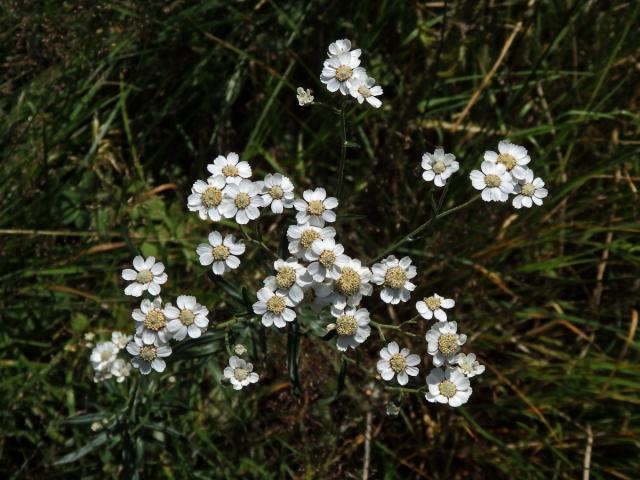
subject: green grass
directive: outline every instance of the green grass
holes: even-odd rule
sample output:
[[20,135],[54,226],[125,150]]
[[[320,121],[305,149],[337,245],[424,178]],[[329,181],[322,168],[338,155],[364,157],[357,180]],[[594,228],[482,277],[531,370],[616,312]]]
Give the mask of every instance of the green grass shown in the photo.
[[[3,478],[362,478],[367,413],[372,430],[370,478],[582,478],[586,445],[591,438],[590,478],[636,478],[640,467],[640,347],[636,335],[640,272],[638,62],[637,28],[640,6],[635,2],[597,2],[580,0],[405,2],[267,1],[137,2],[45,1],[7,2],[0,8],[3,51],[0,109],[0,395],[1,402],[0,469]],[[83,334],[92,330],[105,337],[114,329],[131,330],[134,299],[124,297],[120,271],[139,252],[157,255],[169,268],[165,298],[190,292],[213,311],[214,325],[245,314],[249,300],[268,271],[263,252],[250,245],[238,272],[224,276],[228,283],[212,282],[193,251],[212,228],[185,209],[190,186],[216,154],[236,150],[253,165],[257,177],[276,170],[288,174],[299,189],[320,186],[336,191],[340,155],[340,120],[330,109],[298,107],[295,87],[314,88],[316,99],[339,106],[317,78],[329,42],[350,37],[385,93],[380,111],[354,105],[347,112],[349,147],[337,231],[348,253],[368,261],[428,218],[439,194],[420,179],[420,154],[441,144],[460,159],[461,171],[448,187],[444,209],[465,202],[475,195],[466,175],[481,162],[482,153],[505,136],[531,150],[533,170],[547,182],[550,194],[543,207],[524,211],[481,201],[431,224],[422,236],[396,250],[415,259],[420,279],[414,300],[435,290],[457,299],[454,318],[470,337],[469,346],[489,368],[475,383],[471,401],[457,411],[428,404],[422,396],[390,390],[374,377],[377,352],[383,342],[376,333],[342,366],[333,345],[320,339],[326,318],[303,314],[298,331],[265,331],[248,317],[177,347],[165,374],[116,383],[93,384]],[[219,382],[230,344],[247,344],[262,381],[239,395]],[[366,301],[377,321],[396,325],[413,316],[413,303],[388,309],[373,299]],[[293,215],[263,217],[259,226],[266,242],[276,250]],[[386,329],[384,334],[424,353],[424,322],[410,330],[417,338]],[[519,29],[492,77],[484,81],[517,25]],[[107,419],[108,429],[95,433],[88,426],[97,419]],[[477,101],[457,126],[458,116],[478,90]],[[401,406],[398,417],[384,413],[389,401]]]

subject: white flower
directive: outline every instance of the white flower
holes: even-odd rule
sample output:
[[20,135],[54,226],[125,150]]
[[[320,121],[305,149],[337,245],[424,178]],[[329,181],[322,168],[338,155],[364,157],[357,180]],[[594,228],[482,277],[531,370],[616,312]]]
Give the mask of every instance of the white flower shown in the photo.
[[522,207],[530,208],[534,203],[539,206],[543,203],[542,199],[548,196],[548,190],[544,188],[545,182],[539,177],[534,179],[534,174],[531,169],[527,169],[525,173],[524,177],[520,183],[516,184],[515,189],[516,196],[513,198],[512,205],[518,209]]
[[524,147],[512,144],[508,141],[504,140],[499,142],[498,148],[499,153],[491,151],[486,151],[484,155],[484,160],[489,161],[495,164],[500,164],[504,166],[507,172],[511,174],[515,180],[523,180],[527,169],[526,165],[532,160]]
[[118,331],[114,331],[111,336],[111,340],[120,350],[124,349],[132,337],[123,333]]
[[272,212],[278,214],[282,213],[284,208],[292,208],[294,199],[294,187],[289,178],[278,173],[266,175],[263,184],[261,192],[261,196],[263,207],[271,206]]
[[414,283],[408,281],[417,275],[416,267],[412,265],[410,257],[404,257],[399,260],[393,255],[383,259],[381,263],[377,263],[372,266],[372,283],[384,286],[380,293],[380,297],[385,303],[396,304],[409,300],[410,294],[416,287]]
[[311,286],[312,280],[310,276],[307,272],[307,268],[301,264],[294,258],[291,257],[286,260],[278,259],[274,262],[274,268],[277,275],[268,277],[264,281],[264,285],[272,290],[276,290],[280,293],[285,295],[296,305],[303,301],[304,297],[304,290]]
[[358,75],[366,75],[365,70],[360,66],[360,60],[358,56],[354,55],[350,52],[346,52],[335,56],[331,57],[324,61],[323,69],[320,78],[322,82],[327,85],[327,89],[331,92],[335,92],[339,90],[343,95],[347,95],[352,87],[358,83]]
[[397,380],[400,385],[407,385],[410,376],[418,376],[419,370],[416,366],[420,364],[420,357],[415,354],[411,354],[407,348],[399,349],[397,342],[390,342],[387,346],[382,348],[379,353],[381,358],[377,363],[377,369],[383,379],[386,381],[392,380],[394,376],[397,376]]
[[321,228],[313,226],[308,223],[298,225],[292,225],[287,229],[288,249],[291,254],[298,258],[306,258],[311,247],[314,241],[329,238],[334,238],[336,234],[334,227],[325,227]]
[[344,248],[341,244],[337,244],[333,238],[328,238],[321,240],[315,240],[312,244],[306,255],[306,259],[311,262],[307,268],[307,271],[315,282],[323,282],[325,279],[337,274],[336,262],[340,259],[341,261],[345,261],[349,258],[344,254]]
[[327,54],[329,58],[334,57],[341,55],[345,53],[349,53],[356,58],[359,58],[361,54],[361,49],[357,49],[351,50],[351,41],[348,39],[339,39],[329,45]]
[[472,393],[469,379],[453,368],[447,367],[444,371],[440,368],[435,368],[431,370],[426,380],[429,391],[425,395],[426,400],[433,403],[445,403],[453,407],[457,407],[467,402]]
[[435,292],[431,297],[427,297],[416,303],[416,308],[419,314],[425,319],[430,320],[435,316],[436,319],[442,322],[447,321],[447,315],[444,309],[449,309],[455,307],[455,301],[451,299],[446,299]]
[[236,354],[236,355],[240,356],[246,353],[247,352],[247,348],[244,345],[240,344],[236,344],[234,347],[234,351]]
[[191,189],[191,194],[189,195],[187,204],[189,211],[193,211],[198,212],[199,217],[203,220],[210,219],[213,221],[219,221],[221,218],[219,207],[222,201],[222,191],[226,185],[226,181],[224,175],[215,175],[208,178],[206,182],[198,179],[193,185]]
[[122,359],[118,358],[113,363],[110,370],[110,374],[114,377],[118,383],[122,383],[130,374],[132,368],[130,363],[126,362]]
[[259,207],[262,207],[262,201],[259,195],[260,187],[255,183],[249,180],[243,179],[237,184],[230,184],[223,190],[223,199],[219,209],[221,214],[226,218],[231,218],[235,217],[236,222],[241,225],[247,224],[249,220],[253,220],[259,217],[260,213]]
[[335,328],[337,335],[337,348],[341,351],[345,351],[350,347],[354,349],[368,338],[371,332],[369,324],[370,320],[370,315],[367,309],[363,308],[358,309],[354,308],[340,309],[332,306],[331,313],[336,319]]
[[129,281],[133,281],[124,290],[125,295],[130,295],[136,297],[140,297],[144,291],[148,291],[152,295],[158,295],[161,290],[160,285],[165,284],[168,278],[166,273],[164,273],[165,267],[163,263],[156,261],[155,257],[149,256],[146,260],[141,256],[136,256],[133,260],[133,266],[136,270],[130,269],[124,269],[122,272],[122,279]]
[[466,355],[463,353],[459,353],[456,357],[454,363],[457,364],[457,370],[464,375],[469,378],[478,375],[482,374],[485,370],[485,366],[480,364],[476,359],[476,355],[472,353]]
[[379,108],[382,104],[381,99],[375,98],[383,94],[382,86],[376,85],[375,79],[364,74],[361,75],[357,75],[356,80],[349,89],[349,93],[353,97],[361,104],[365,101],[375,108]]
[[313,226],[322,227],[325,225],[325,221],[331,223],[336,221],[336,214],[331,210],[338,206],[338,200],[334,197],[327,197],[326,192],[324,188],[317,188],[314,190],[307,190],[303,192],[303,199],[296,199],[294,202],[295,209],[298,210],[296,217],[298,224],[303,224],[308,223]]
[[117,357],[119,350],[118,346],[114,343],[110,341],[101,342],[96,345],[91,352],[90,357],[90,361],[93,369],[98,372],[109,371],[113,362],[114,362]]
[[228,235],[223,238],[219,232],[215,231],[209,234],[208,238],[209,244],[199,244],[196,250],[201,265],[212,265],[212,270],[214,274],[221,275],[228,271],[238,268],[240,261],[237,256],[243,254],[246,248],[244,244],[241,240],[237,241],[233,235]]
[[433,181],[437,187],[443,187],[450,176],[459,170],[459,163],[454,159],[456,158],[453,154],[447,153],[446,154],[442,148],[436,148],[433,154],[427,153],[423,153],[421,166],[425,170],[422,176],[425,181]]
[[224,176],[227,184],[235,184],[239,183],[241,179],[245,179],[250,178],[252,173],[251,168],[246,161],[239,161],[239,157],[237,153],[231,152],[226,157],[219,155],[214,159],[214,163],[207,165],[207,169],[213,176],[220,175]]
[[512,177],[503,164],[499,163],[494,163],[484,160],[481,165],[481,170],[475,170],[470,173],[470,177],[473,187],[478,190],[482,190],[481,196],[484,201],[488,202],[495,201],[499,201],[503,202],[507,200],[509,194],[514,193],[514,182]]
[[312,92],[310,89],[306,89],[306,90],[302,87],[298,87],[297,90],[297,99],[300,106],[306,106],[313,103],[314,99]]
[[309,304],[313,311],[318,312],[326,306],[331,304],[331,294],[333,293],[332,280],[327,280],[323,282],[313,282],[310,289],[305,290],[305,298],[304,303]]
[[457,323],[453,322],[443,322],[434,324],[426,334],[427,346],[428,353],[433,356],[433,364],[438,367],[446,363],[453,363],[460,348],[466,341],[467,335],[457,333]]
[[259,378],[258,374],[253,371],[253,364],[246,361],[235,356],[229,358],[229,366],[224,368],[224,377],[230,381],[236,391],[252,383],[258,382]]
[[178,341],[182,341],[187,335],[191,338],[198,338],[207,328],[209,321],[207,317],[209,313],[208,309],[197,302],[195,296],[181,295],[176,300],[177,307],[170,304],[166,305],[164,310],[166,316],[169,321],[167,327],[173,338]]
[[345,259],[337,259],[335,274],[332,275],[333,282],[332,285],[334,290],[330,297],[333,305],[338,308],[345,308],[346,305],[353,306],[359,305],[363,295],[370,296],[374,287],[370,284],[372,274],[370,269],[362,264],[360,260],[350,258],[345,256]]
[[153,301],[146,299],[142,300],[141,304],[139,309],[134,309],[132,313],[132,317],[135,321],[136,325],[136,336],[138,336],[143,340],[145,344],[152,344],[158,341],[164,343],[168,341],[171,337],[170,333],[167,328],[168,321],[166,315],[165,309],[163,307],[161,297],[156,297]]
[[136,335],[126,348],[129,354],[135,357],[130,361],[134,367],[140,370],[140,373],[145,375],[151,372],[152,369],[158,372],[163,372],[166,367],[166,362],[162,359],[172,354],[171,348],[167,343],[160,341],[157,337],[153,344],[146,344],[140,336]]
[[269,327],[275,324],[276,328],[283,328],[287,322],[292,322],[296,317],[295,311],[289,308],[294,306],[293,301],[288,296],[269,287],[265,286],[257,292],[258,301],[253,304],[253,311],[257,314],[262,316],[261,322],[265,327]]

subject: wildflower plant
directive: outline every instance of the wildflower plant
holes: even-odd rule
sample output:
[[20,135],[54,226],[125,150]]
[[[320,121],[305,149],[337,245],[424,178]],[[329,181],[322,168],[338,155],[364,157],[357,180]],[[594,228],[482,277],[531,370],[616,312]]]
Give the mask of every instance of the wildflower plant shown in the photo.
[[[211,175],[194,181],[185,209],[196,213],[210,231],[191,254],[218,284],[230,290],[241,267],[241,255],[261,253],[266,275],[259,273],[261,284],[243,286],[240,296],[248,311],[219,324],[213,320],[220,306],[200,304],[193,295],[183,294],[167,301],[158,296],[167,279],[164,266],[153,258],[134,257],[132,269],[124,269],[121,276],[130,283],[123,293],[138,297],[148,294],[133,311],[132,337],[97,343],[90,356],[97,381],[115,376],[119,381],[128,375],[116,356],[124,347],[131,356],[131,365],[144,375],[171,369],[172,344],[204,340],[208,329],[224,329],[230,324],[252,331],[265,328],[262,334],[275,335],[286,328],[289,336],[299,336],[301,327],[318,341],[335,341],[335,355],[343,363],[357,352],[378,351],[378,360],[367,367],[385,389],[421,394],[427,401],[456,407],[468,402],[473,391],[470,380],[486,370],[474,353],[467,352],[468,336],[459,331],[454,312],[455,300],[436,293],[411,301],[415,291],[438,280],[422,276],[410,256],[400,256],[400,248],[425,231],[431,222],[472,205],[479,198],[488,202],[505,202],[512,196],[513,208],[540,206],[547,193],[542,180],[529,169],[531,159],[526,149],[505,140],[498,143],[498,152],[485,151],[479,169],[470,171],[470,191],[481,191],[464,203],[436,213],[418,227],[389,245],[380,245],[380,252],[374,257],[350,250],[348,237],[340,241],[341,194],[347,160],[346,116],[348,103],[355,108],[382,107],[383,89],[368,73],[362,61],[363,52],[345,38],[331,43],[319,78],[330,95],[340,96],[340,107],[317,101],[309,89],[297,88],[299,105],[330,107],[341,117],[341,155],[336,186],[297,187],[290,172],[272,172],[256,180],[253,167],[236,152],[217,155],[205,170]],[[423,169],[422,180],[441,190],[440,207],[450,183],[456,180],[462,165],[475,163],[475,159],[458,159],[440,146],[414,162]],[[257,373],[248,358],[249,349],[231,339],[226,336],[228,365],[220,367],[220,379],[237,391],[272,379]],[[413,316],[399,323],[384,323],[375,305],[396,308],[408,302],[417,309]],[[263,238],[259,222],[263,216],[285,216],[287,228]],[[406,345],[404,339],[420,338],[426,329],[424,340]],[[289,370],[294,368],[288,355]]]

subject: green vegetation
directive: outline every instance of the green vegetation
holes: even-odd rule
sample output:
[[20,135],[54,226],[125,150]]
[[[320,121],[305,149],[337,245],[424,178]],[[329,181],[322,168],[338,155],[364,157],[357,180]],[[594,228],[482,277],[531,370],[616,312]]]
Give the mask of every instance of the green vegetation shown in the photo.
[[[640,261],[638,30],[640,3],[626,1],[548,0],[377,2],[297,1],[113,1],[9,0],[0,7],[0,32],[3,48],[0,106],[0,392],[1,403],[0,474],[3,478],[362,478],[366,444],[371,450],[369,478],[582,478],[587,464],[592,478],[634,479],[640,470],[640,367],[637,335]],[[256,178],[277,170],[291,177],[298,190],[320,186],[336,192],[341,150],[340,117],[329,108],[297,106],[295,87],[311,87],[317,99],[340,107],[341,97],[326,92],[318,76],[330,41],[350,37],[385,93],[381,110],[350,103],[347,112],[347,161],[336,230],[348,253],[368,261],[430,217],[441,193],[420,179],[421,153],[443,144],[462,164],[447,190],[443,209],[464,203],[475,195],[467,175],[503,137],[529,148],[534,171],[545,180],[551,193],[541,208],[514,210],[510,204],[477,203],[437,221],[395,253],[411,256],[418,268],[420,284],[409,304],[393,308],[369,301],[373,320],[395,326],[415,315],[414,302],[435,290],[457,300],[453,318],[470,337],[469,345],[487,367],[468,404],[456,410],[430,404],[422,396],[387,388],[373,377],[381,341],[377,332],[343,363],[332,342],[320,340],[327,320],[307,313],[296,330],[263,329],[246,311],[270,266],[262,250],[249,244],[240,269],[214,282],[193,251],[213,227],[185,209],[189,189],[215,155],[235,151],[252,164]],[[135,372],[127,382],[94,384],[83,336],[89,331],[106,338],[112,330],[132,331],[135,299],[124,296],[120,272],[139,251],[165,262],[169,279],[162,297],[191,293],[212,310],[212,327],[203,338],[176,346],[165,373],[142,378]],[[245,344],[262,380],[239,394],[219,381],[230,344]],[[266,244],[277,250],[293,214],[263,216],[258,227]],[[426,322],[418,322],[408,336],[390,328],[384,334],[423,354]],[[401,407],[397,417],[385,412],[390,401]],[[104,419],[107,428],[95,433],[89,425]],[[231,233],[238,225],[226,221],[220,229]],[[411,386],[422,386],[427,367]]]

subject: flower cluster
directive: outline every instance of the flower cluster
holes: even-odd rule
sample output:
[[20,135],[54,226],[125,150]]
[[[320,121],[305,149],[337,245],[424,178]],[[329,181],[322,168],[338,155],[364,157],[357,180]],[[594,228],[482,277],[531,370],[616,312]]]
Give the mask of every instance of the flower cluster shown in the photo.
[[[327,54],[327,58],[324,62],[320,79],[322,83],[326,85],[328,91],[333,92],[339,91],[343,95],[350,95],[360,103],[366,102],[375,108],[379,108],[382,104],[378,97],[383,94],[382,86],[376,85],[375,79],[369,76],[366,70],[360,66],[361,62],[360,57],[362,53],[360,49],[351,49],[351,42],[347,38],[330,43]],[[300,98],[300,92],[298,92],[300,105],[304,103]]]
[[[94,382],[101,382],[113,378],[119,383],[123,382],[129,375],[131,370],[131,365],[123,359],[118,357],[119,352],[125,348],[131,337],[119,331],[114,331],[111,336],[111,340],[97,343],[93,348],[90,355],[90,362],[94,372]],[[92,332],[84,337],[89,341],[96,337]]]
[[544,199],[548,194],[544,181],[538,177],[534,178],[534,172],[527,166],[531,160],[526,148],[503,140],[498,143],[498,152],[486,151],[480,169],[471,172],[470,177],[473,188],[481,191],[481,196],[484,201],[490,202],[495,201],[506,202],[510,195],[514,195],[512,205],[518,209],[524,207],[529,208],[534,204],[541,206]]

